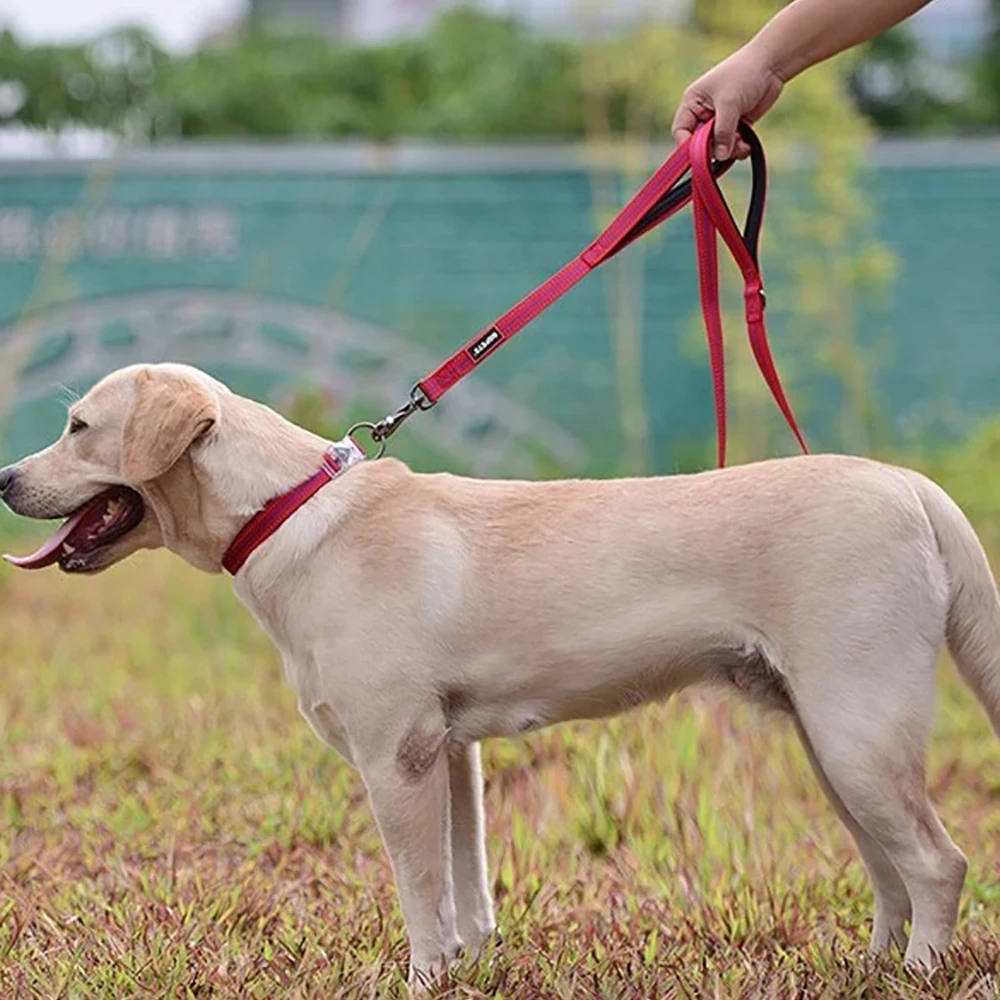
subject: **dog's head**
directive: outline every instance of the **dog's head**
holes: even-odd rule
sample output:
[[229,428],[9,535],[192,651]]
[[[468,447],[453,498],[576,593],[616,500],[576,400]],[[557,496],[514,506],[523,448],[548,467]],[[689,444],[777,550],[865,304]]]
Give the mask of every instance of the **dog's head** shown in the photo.
[[200,568],[218,572],[224,551],[243,522],[271,496],[295,482],[311,462],[288,447],[291,426],[271,410],[236,395],[203,372],[182,364],[129,366],[108,376],[70,408],[66,427],[56,443],[0,471],[0,495],[14,513],[37,519],[67,518],[55,535],[31,556],[10,561],[27,569],[57,564],[66,572],[99,572],[143,548],[168,547]]

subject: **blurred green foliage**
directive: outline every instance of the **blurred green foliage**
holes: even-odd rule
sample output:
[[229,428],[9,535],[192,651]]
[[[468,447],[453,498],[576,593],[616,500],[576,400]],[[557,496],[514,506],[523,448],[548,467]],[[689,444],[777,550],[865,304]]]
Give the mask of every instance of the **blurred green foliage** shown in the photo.
[[1000,125],[1000,0],[990,0],[991,28],[986,41],[977,67],[976,84],[977,93],[981,95],[985,102],[985,115],[989,124]]
[[[423,36],[377,45],[346,45],[313,33],[280,31],[250,22],[231,37],[210,42],[191,54],[169,55],[144,30],[119,30],[82,46],[28,46],[8,31],[0,33],[0,102],[0,118],[39,128],[58,128],[72,123],[105,129],[138,140],[179,137],[295,136],[309,138],[359,136],[385,141],[399,135],[465,138],[510,137],[579,137],[588,133],[589,61],[621,57],[621,48],[646,35],[646,27],[628,36],[584,43],[541,36],[516,21],[461,8],[444,13]],[[904,29],[888,34],[859,53],[852,74],[852,91],[860,109],[882,128],[919,128],[971,123],[976,116],[1000,118],[1000,62],[988,54],[976,79],[983,93],[976,100],[948,103],[923,86],[917,48]],[[681,32],[691,35],[714,35],[722,55],[739,45],[761,25],[768,6],[749,2],[737,13],[730,4],[700,0]],[[629,118],[629,93],[619,92],[608,103],[608,126],[614,134],[635,134],[637,123]],[[864,86],[866,65],[894,75],[900,89],[891,99],[881,100]],[[646,133],[661,137],[673,108],[668,105],[644,124]],[[995,55],[1000,42],[994,33],[991,52]]]
[[572,43],[538,37],[516,22],[461,9],[443,15],[424,36],[376,46],[344,46],[317,34],[273,32],[252,24],[230,41],[205,46],[190,55],[167,56],[148,34],[130,28],[85,46],[25,47],[9,32],[0,35],[0,81],[16,81],[25,88],[25,101],[10,117],[26,125],[47,128],[73,123],[109,129],[132,137],[267,136],[332,137],[348,135],[384,139],[403,134],[466,137],[579,135],[584,129],[580,47]]
[[924,442],[921,447],[908,453],[899,453],[892,456],[892,460],[918,469],[942,485],[962,508],[976,528],[985,546],[991,553],[995,553],[1000,542],[1000,431],[1000,417],[983,422],[965,442]]
[[860,49],[849,77],[850,92],[856,106],[881,132],[902,131],[913,133],[937,133],[973,128],[988,121],[989,98],[984,88],[976,88],[976,61],[972,60],[965,66],[944,65],[926,55],[906,23],[874,39]]

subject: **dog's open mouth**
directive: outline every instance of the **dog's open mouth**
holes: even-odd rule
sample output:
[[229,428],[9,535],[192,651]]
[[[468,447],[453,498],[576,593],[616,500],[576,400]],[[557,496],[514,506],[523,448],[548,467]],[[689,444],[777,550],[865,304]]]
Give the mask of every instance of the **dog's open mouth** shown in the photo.
[[70,516],[53,536],[34,553],[25,557],[3,556],[5,560],[15,566],[26,569],[40,569],[58,563],[65,572],[81,572],[98,568],[108,547],[140,524],[144,514],[144,504],[140,495],[127,487],[115,486],[100,493]]

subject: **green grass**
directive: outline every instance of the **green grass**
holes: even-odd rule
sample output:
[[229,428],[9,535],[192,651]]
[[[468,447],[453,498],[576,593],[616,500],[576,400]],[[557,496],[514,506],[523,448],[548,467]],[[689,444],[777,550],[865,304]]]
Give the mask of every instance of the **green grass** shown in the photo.
[[[0,998],[390,998],[403,995],[408,948],[389,869],[358,777],[300,721],[275,653],[220,579],[200,575],[166,553],[144,554],[92,581],[0,568]],[[702,691],[609,722],[566,725],[520,741],[496,741],[486,747],[490,851],[503,943],[487,960],[461,968],[452,996],[521,998],[980,997],[995,995],[1000,901],[1000,747],[970,696],[945,665],[930,770],[933,799],[971,864],[956,951],[929,981],[902,971],[898,958],[875,963],[865,957],[872,899],[856,853],[825,803],[786,722]]]

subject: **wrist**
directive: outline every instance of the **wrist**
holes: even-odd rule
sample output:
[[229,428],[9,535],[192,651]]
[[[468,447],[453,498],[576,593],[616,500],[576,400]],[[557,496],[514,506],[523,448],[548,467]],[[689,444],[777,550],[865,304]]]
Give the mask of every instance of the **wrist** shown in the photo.
[[768,26],[767,26],[744,46],[744,51],[764,76],[772,77],[782,86],[804,69],[807,64],[788,53],[782,51],[782,47],[769,37]]

